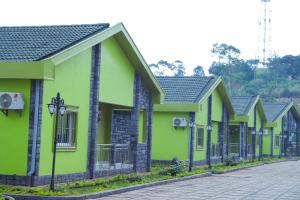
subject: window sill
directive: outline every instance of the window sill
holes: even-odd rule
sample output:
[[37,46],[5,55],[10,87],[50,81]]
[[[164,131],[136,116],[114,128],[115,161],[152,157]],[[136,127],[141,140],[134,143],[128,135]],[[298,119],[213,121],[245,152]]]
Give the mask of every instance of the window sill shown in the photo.
[[76,151],[76,147],[57,147],[57,151],[60,152],[72,152]]
[[204,147],[196,147],[196,151],[203,151],[204,149]]

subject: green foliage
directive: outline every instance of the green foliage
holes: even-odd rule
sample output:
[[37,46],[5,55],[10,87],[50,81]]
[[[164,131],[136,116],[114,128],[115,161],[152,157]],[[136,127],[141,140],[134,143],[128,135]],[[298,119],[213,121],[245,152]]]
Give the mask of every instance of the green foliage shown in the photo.
[[238,157],[230,155],[224,158],[224,162],[225,166],[235,166],[241,163]]
[[222,44],[214,44],[212,50],[211,49],[212,55],[218,60],[213,62],[209,69],[209,71],[212,75],[223,76],[226,84],[230,91],[231,95],[235,95],[239,96],[244,95],[259,95],[269,101],[274,101],[275,99],[284,98],[300,97],[300,55],[296,56],[288,55],[281,57],[275,57],[269,60],[267,68],[258,68],[259,64],[259,60],[247,60],[245,61],[239,58],[240,52],[236,47],[224,43]]
[[198,66],[193,69],[193,76],[197,76],[201,77],[205,76],[205,71],[204,73],[203,67],[198,65]]
[[173,159],[170,166],[170,172],[171,176],[176,176],[176,175],[184,172],[187,171],[187,163],[183,161],[178,160],[177,158],[173,158]]

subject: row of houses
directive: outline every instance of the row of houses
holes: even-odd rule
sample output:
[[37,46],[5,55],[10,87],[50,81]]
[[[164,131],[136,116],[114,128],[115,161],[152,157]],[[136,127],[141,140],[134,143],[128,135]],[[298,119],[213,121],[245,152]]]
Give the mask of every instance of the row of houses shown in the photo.
[[300,114],[294,102],[273,104],[263,103],[259,96],[243,97],[230,97],[221,77],[154,77],[141,54],[122,23],[111,27],[107,24],[92,24],[87,25],[12,27],[0,27],[0,111],[0,183],[6,184],[35,186],[49,183],[51,178],[54,132],[56,118],[49,113],[47,105],[59,91],[67,108],[67,113],[58,116],[57,137],[56,179],[61,182],[79,180],[124,173],[151,171],[151,162],[168,162],[175,157],[190,161],[190,166],[215,162],[222,162],[226,156],[233,155],[242,158],[261,158],[265,156],[276,156],[299,155],[299,130]]

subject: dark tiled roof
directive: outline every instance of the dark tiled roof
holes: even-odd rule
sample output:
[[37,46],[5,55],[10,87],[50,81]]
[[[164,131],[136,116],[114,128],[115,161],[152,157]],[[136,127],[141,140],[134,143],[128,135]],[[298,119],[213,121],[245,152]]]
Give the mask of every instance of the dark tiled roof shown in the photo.
[[0,62],[8,62],[35,61],[44,59],[77,43],[96,33],[100,32],[105,29],[109,27],[109,24],[92,24],[90,25],[68,25],[46,26],[40,26],[0,27]]
[[165,93],[165,101],[168,103],[197,103],[201,98],[209,89],[214,83],[217,79],[218,78],[210,77],[200,77],[192,76],[186,77],[188,76],[182,77],[165,77],[159,76],[161,77],[156,77]]
[[233,96],[231,97],[233,106],[235,110],[238,115],[246,115],[250,108],[253,104],[256,98],[256,96]]
[[268,121],[271,121],[272,122],[278,117],[288,104],[286,103],[264,103],[264,107],[267,117]]

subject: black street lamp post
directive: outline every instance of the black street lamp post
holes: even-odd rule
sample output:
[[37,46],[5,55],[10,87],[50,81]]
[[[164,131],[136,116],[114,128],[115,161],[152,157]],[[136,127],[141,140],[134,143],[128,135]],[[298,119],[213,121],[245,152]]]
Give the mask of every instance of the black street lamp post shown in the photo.
[[50,190],[53,191],[54,191],[54,182],[55,170],[56,152],[57,143],[58,125],[58,119],[59,115],[62,116],[66,113],[66,107],[64,104],[64,100],[60,97],[60,93],[57,93],[57,96],[52,98],[51,102],[52,103],[48,104],[48,109],[51,115],[51,117],[54,113],[56,114],[55,119],[55,127],[53,148],[53,152],[52,169],[52,173],[51,177]]

